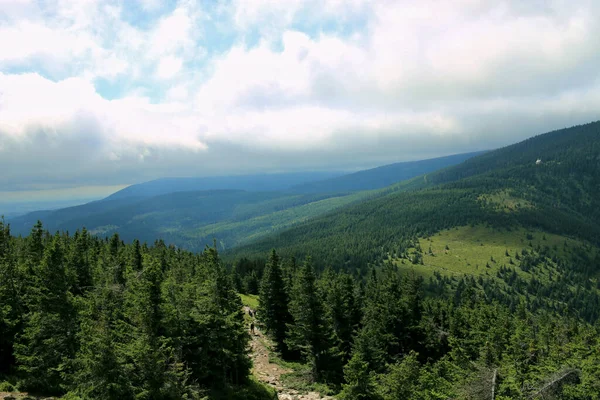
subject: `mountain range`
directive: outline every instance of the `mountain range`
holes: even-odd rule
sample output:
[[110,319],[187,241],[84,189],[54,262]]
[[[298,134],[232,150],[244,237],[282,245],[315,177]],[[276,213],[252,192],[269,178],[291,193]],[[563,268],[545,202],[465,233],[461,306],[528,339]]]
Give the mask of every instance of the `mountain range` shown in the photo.
[[600,241],[600,121],[535,136],[519,143],[470,158],[462,163],[389,186],[376,197],[344,207],[234,250],[234,254],[265,254],[270,248],[276,248],[283,253],[297,256],[312,255],[325,265],[362,267],[405,252],[414,244],[415,238],[426,237],[440,231],[463,226],[485,225],[500,229],[531,229],[574,237],[598,245]]
[[390,183],[397,182],[459,163],[481,153],[468,153],[420,161],[398,163],[345,175],[335,172],[319,172],[195,178],[166,178],[130,186],[115,193],[102,200],[63,209],[29,213],[9,220],[13,233],[26,235],[37,220],[41,220],[46,228],[52,231],[74,231],[84,226],[93,234],[108,236],[117,233],[126,241],[137,239],[151,243],[158,239],[191,250],[201,250],[216,239],[221,249],[228,249],[289,227],[340,207],[380,195],[379,190],[384,190]]

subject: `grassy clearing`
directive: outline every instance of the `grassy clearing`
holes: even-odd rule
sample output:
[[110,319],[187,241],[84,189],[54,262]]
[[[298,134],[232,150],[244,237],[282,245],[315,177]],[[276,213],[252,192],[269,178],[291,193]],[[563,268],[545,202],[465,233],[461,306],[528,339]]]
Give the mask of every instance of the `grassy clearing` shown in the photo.
[[333,395],[336,391],[325,384],[313,382],[311,373],[310,366],[299,362],[287,361],[281,358],[267,343],[263,342],[268,351],[269,362],[280,366],[291,371],[291,372],[281,375],[281,383],[286,387],[294,390],[307,392],[312,391],[327,395]]
[[526,200],[513,196],[512,191],[507,189],[494,192],[495,193],[486,194],[479,196],[478,200],[485,206],[491,207],[497,211],[510,213],[522,209],[534,208],[533,204]]
[[216,400],[269,400],[277,398],[276,390],[269,386],[260,382],[251,376],[246,384],[242,386],[229,386],[221,390],[210,392],[208,398]]
[[241,299],[244,306],[247,306],[255,310],[258,308],[258,295],[248,294],[249,295],[239,293],[239,295]]
[[[417,248],[410,249],[407,258],[393,260],[398,267],[408,272],[412,271],[427,278],[437,272],[443,275],[458,276],[467,274],[476,276],[483,275],[495,275],[499,268],[503,266],[515,268],[521,276],[526,277],[530,274],[517,268],[521,263],[519,259],[524,249],[528,252],[547,247],[552,255],[560,257],[571,249],[584,245],[583,242],[565,237],[534,230],[527,230],[522,228],[510,230],[500,230],[481,225],[457,227],[449,230],[441,231],[430,237],[418,239],[421,251],[423,262],[415,264],[411,263],[417,252]],[[536,278],[542,281],[546,279],[551,270],[554,274],[554,265],[551,261],[540,276],[540,271],[536,271]]]

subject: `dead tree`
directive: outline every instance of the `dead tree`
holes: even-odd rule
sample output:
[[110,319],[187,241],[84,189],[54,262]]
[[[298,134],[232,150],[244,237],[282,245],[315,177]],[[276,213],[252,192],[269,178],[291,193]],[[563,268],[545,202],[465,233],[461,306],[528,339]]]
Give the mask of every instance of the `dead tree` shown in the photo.
[[557,394],[560,389],[565,383],[572,382],[576,381],[579,377],[580,371],[574,368],[565,368],[553,374],[547,379],[545,381],[539,389],[530,396],[531,399],[540,398],[545,399],[549,399],[553,398],[555,394]]

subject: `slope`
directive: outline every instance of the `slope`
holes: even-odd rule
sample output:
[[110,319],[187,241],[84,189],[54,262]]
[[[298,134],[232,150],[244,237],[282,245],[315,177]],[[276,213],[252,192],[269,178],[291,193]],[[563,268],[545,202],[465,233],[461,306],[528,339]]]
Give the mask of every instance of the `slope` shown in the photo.
[[[164,179],[131,186],[103,200],[58,210],[32,213],[8,220],[16,234],[26,235],[39,218],[50,231],[63,230],[73,231],[83,226],[95,234],[107,236],[117,233],[127,241],[137,238],[144,241],[152,242],[158,239],[191,250],[201,250],[216,239],[221,249],[226,249],[243,244],[326,213],[342,206],[381,196],[393,191],[405,190],[410,187],[402,184],[374,191],[348,192],[324,189],[323,193],[295,191],[266,191],[266,189],[287,187],[302,181],[329,176],[333,173],[298,173],[235,177],[191,178]],[[392,179],[391,171],[402,176],[410,176],[422,170],[464,159],[467,155],[459,155],[412,163],[403,163],[368,171],[364,174],[376,184]],[[199,187],[226,187],[235,186],[252,190],[230,189],[208,190],[194,190]],[[344,182],[361,182],[363,174],[350,174]],[[171,190],[181,190],[170,193],[156,194]]]
[[175,192],[213,190],[226,190],[230,189],[252,191],[279,191],[288,189],[292,186],[325,179],[341,175],[341,172],[303,172],[301,173],[263,174],[255,175],[229,176],[186,178],[164,178],[129,186],[107,197],[106,200],[112,200],[133,197],[146,198]]
[[[411,246],[415,238],[427,236],[444,229],[460,226],[485,223],[497,228],[529,227],[568,236],[578,237],[596,244],[600,242],[600,122],[595,122],[537,136],[517,144],[472,158],[461,164],[386,188],[390,194],[341,209],[239,249],[231,254],[265,254],[270,248],[278,248],[283,254],[301,256],[311,254],[319,263],[340,268],[365,268],[368,263],[379,263],[391,254],[403,253]],[[408,192],[397,190],[403,187],[414,189]]]
[[484,153],[485,152],[473,152],[417,161],[396,163],[324,180],[297,185],[291,188],[292,191],[306,193],[329,192],[345,192],[380,189],[393,184],[460,163],[471,158]]
[[350,195],[314,194],[296,194],[280,192],[250,192],[239,190],[205,191],[179,192],[147,198],[125,198],[102,201],[50,212],[37,212],[9,220],[13,233],[20,235],[26,235],[39,218],[50,231],[74,231],[84,226],[93,234],[107,236],[117,233],[127,242],[137,239],[151,243],[159,239],[182,248],[199,251],[217,239],[220,249],[226,249],[286,227],[370,196],[370,191]]

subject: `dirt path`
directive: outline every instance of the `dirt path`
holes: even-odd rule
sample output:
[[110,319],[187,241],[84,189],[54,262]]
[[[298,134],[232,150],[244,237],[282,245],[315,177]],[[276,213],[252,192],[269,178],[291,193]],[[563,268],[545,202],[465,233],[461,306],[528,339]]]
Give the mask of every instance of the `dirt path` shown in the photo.
[[19,400],[27,398],[27,399],[46,400],[53,400],[56,398],[52,397],[43,397],[31,395],[25,392],[0,392],[0,400]]
[[[286,369],[277,364],[269,362],[269,350],[267,347],[269,340],[256,328],[254,334],[251,333],[251,357],[253,361],[253,367],[252,372],[257,379],[266,384],[276,389],[279,400],[316,400],[320,399],[327,400],[335,400],[330,396],[323,396],[316,392],[304,392],[289,388],[284,385],[281,380],[281,376],[287,373],[291,372],[291,370]],[[248,311],[245,307],[246,315]]]

